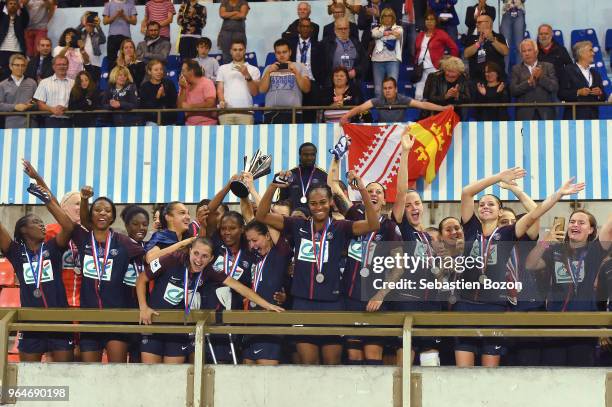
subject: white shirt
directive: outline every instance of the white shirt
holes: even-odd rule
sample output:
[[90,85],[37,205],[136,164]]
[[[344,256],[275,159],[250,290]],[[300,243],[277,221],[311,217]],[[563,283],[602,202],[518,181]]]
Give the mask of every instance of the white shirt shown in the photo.
[[533,65],[529,65],[526,63],[523,64],[528,68],[530,75],[533,75],[533,70],[536,68],[537,64],[537,60]]
[[85,41],[84,48],[88,55],[89,56],[90,64],[95,66],[100,67],[102,62],[102,55],[97,56],[93,54],[95,53],[94,52],[90,35],[85,35]]
[[[217,82],[223,83],[224,92],[223,93],[226,107],[240,108],[253,107],[253,100],[248,88],[247,82],[244,76],[236,68],[235,70],[233,61],[232,63],[221,65],[217,73]],[[259,80],[261,75],[259,69],[245,62],[249,74],[253,80]]]
[[25,77],[23,76],[19,79],[18,79],[13,75],[11,73],[11,77],[16,86],[19,87],[22,82],[23,81]]
[[[33,97],[35,99],[43,102],[51,107],[60,105],[67,107],[71,90],[74,84],[74,80],[67,77],[63,79],[59,79],[55,74],[50,77],[41,80]],[[54,117],[59,117],[66,118],[66,116],[51,116]]]
[[431,57],[430,53],[428,49],[428,44],[431,38],[424,34],[420,50],[420,54],[417,61],[419,63],[423,63],[423,68],[426,69],[431,68],[435,68],[431,59]]
[[14,26],[14,18],[9,18],[9,25],[7,33],[5,38],[3,42],[0,46],[0,51],[21,52],[21,48],[15,33]]
[[585,69],[579,64],[577,64],[582,74],[587,82],[589,87],[591,87],[593,82],[592,75],[590,71],[590,66]]
[[306,53],[306,59],[304,64],[307,68],[307,72],[306,74],[310,80],[315,80],[312,74],[311,63],[311,55],[312,43],[310,38],[305,40],[298,36],[298,40],[296,52],[296,62],[302,62],[302,57],[301,50],[305,41],[308,46]]

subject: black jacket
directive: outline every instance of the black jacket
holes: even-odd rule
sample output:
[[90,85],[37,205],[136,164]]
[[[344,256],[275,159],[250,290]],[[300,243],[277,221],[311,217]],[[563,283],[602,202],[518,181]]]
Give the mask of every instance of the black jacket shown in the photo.
[[[299,19],[296,19],[290,24],[282,35],[282,38],[288,41],[294,40],[299,36],[298,29]],[[312,34],[312,38],[319,42],[319,32],[320,28],[319,25],[315,23],[311,19],[312,30],[313,28]]]
[[[26,7],[19,10],[15,18],[14,24],[14,28],[15,34],[18,40],[22,52],[25,53],[26,48],[25,37],[25,30],[28,25],[29,21],[29,15]],[[8,31],[10,23],[10,19],[9,15],[2,11],[0,14],[0,45],[4,41]],[[3,1],[0,4],[0,9],[4,9],[7,3]]]
[[[321,43],[314,40],[314,36],[311,39],[311,65],[312,73],[316,82],[320,84],[324,82],[326,73],[325,66],[320,62],[324,60],[325,56],[323,45]],[[296,62],[297,53],[298,49],[298,40],[299,36],[289,40],[291,52],[291,61]]]
[[53,75],[52,63],[53,57],[51,55],[45,56],[42,61],[42,65],[41,74],[39,78],[37,75],[38,68],[41,63],[39,56],[32,57],[28,63],[25,73],[25,76],[33,79],[39,81]]
[[544,52],[540,44],[538,42],[538,55],[537,57],[539,61],[551,63],[554,67],[556,76],[560,81],[563,76],[565,67],[574,63],[565,47],[561,46],[556,42],[552,39],[552,45],[547,54]]
[[[328,24],[324,26],[323,34],[323,38],[321,42],[325,42],[329,37],[335,37],[335,29],[333,21],[332,23]],[[359,30],[356,24],[352,22],[349,22],[349,37],[352,38],[359,39]]]
[[[465,74],[459,76],[456,82],[451,84],[447,82],[443,71],[439,71],[428,75],[424,88],[423,98],[429,102],[443,106],[470,103],[472,99],[471,96],[469,83]],[[452,98],[447,100],[445,96],[449,88],[456,86],[459,85],[459,90],[458,99]],[[420,117],[426,117],[436,114],[437,112],[423,110]],[[464,120],[467,114],[467,110],[463,108],[458,112]]]
[[[332,73],[334,68],[333,63],[334,54],[337,46],[336,37],[335,35],[325,39],[324,46],[325,61],[324,68],[325,70],[323,86],[331,86]],[[358,40],[355,38],[348,38],[353,44],[357,51],[357,56],[354,64],[354,68],[356,71],[356,75],[353,81],[358,81],[363,80],[368,68],[370,61],[365,51]]]
[[[476,20],[474,16],[477,5],[473,6],[468,6],[466,12],[465,20],[465,24],[467,27],[467,34],[469,35],[473,33],[476,27]],[[484,15],[487,15],[491,17],[493,21],[495,21],[496,15],[496,8],[485,4],[485,10]]]
[[[561,100],[568,102],[604,102],[606,98],[601,76],[595,68],[590,68],[590,72],[592,76],[592,84],[591,89],[599,87],[602,91],[602,96],[589,95],[587,96],[577,96],[577,90],[589,86],[588,82],[576,64],[566,65],[562,79],[560,82],[559,96]],[[576,119],[599,119],[599,106],[576,106]],[[572,108],[566,108],[564,114],[565,119],[572,119]]]

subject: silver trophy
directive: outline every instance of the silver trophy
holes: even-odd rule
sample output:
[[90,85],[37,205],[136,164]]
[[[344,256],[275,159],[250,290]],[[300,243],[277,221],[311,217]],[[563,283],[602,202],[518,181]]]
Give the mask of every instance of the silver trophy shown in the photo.
[[[271,156],[269,155],[262,154],[260,150],[258,149],[247,165],[248,157],[244,155],[244,171],[252,174],[254,180],[271,173]],[[240,198],[245,198],[250,194],[247,185],[241,180],[236,180],[231,183],[230,188],[235,195]]]

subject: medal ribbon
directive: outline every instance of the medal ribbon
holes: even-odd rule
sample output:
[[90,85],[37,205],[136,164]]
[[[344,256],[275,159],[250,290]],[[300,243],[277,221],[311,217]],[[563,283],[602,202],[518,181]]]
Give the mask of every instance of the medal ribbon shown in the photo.
[[69,242],[69,248],[71,252],[73,260],[73,269],[78,267],[80,263],[79,259],[79,255],[78,250],[76,246],[71,239]]
[[306,198],[306,192],[307,192],[312,180],[314,175],[315,170],[314,166],[313,168],[310,175],[306,185],[304,188],[304,185],[301,168],[302,167],[298,166],[298,171],[300,176],[300,180],[302,191],[302,197]]
[[241,250],[239,250],[236,256],[233,264],[231,268],[231,270],[229,266],[229,258],[230,250],[231,249],[227,248],[226,253],[224,257],[224,271],[227,276],[231,276],[233,278],[235,272],[239,263],[239,261],[241,254]]
[[426,252],[428,256],[429,257],[433,257],[433,250],[430,243],[426,233],[420,231],[416,231],[417,234],[420,241],[426,245]]
[[[480,235],[480,247],[481,255],[484,261],[483,268],[481,274],[486,276],[486,271],[488,264],[488,257],[490,249],[490,245],[495,235],[499,228],[500,227],[496,227],[492,234],[491,234],[487,240],[483,234]],[[486,245],[485,243],[486,240]]]
[[195,284],[193,292],[190,300],[189,297],[188,292],[189,284],[189,272],[188,267],[185,267],[184,284],[184,306],[185,310],[184,311],[185,317],[189,315],[193,302],[195,296],[197,292],[198,286],[201,278],[202,272],[199,272]]
[[270,252],[268,252],[265,257],[257,263],[253,280],[252,284],[252,288],[254,292],[257,292],[258,287],[260,282],[262,281],[263,273],[263,269],[265,265],[265,263]]
[[[362,244],[362,256],[361,265],[362,267],[366,267],[371,243],[378,231],[376,231],[371,233],[367,239],[366,239],[362,236],[361,242]],[[385,216],[381,216],[378,221],[382,223],[384,217]],[[364,246],[364,242],[365,244],[365,249]]]
[[26,257],[30,266],[33,277],[34,278],[35,288],[40,290],[40,285],[42,277],[43,265],[44,261],[43,259],[44,245],[44,241],[40,247],[38,255],[38,261],[37,266],[35,270],[27,249],[27,247],[23,243],[24,252],[25,250]]
[[105,240],[105,246],[104,251],[103,262],[101,265],[100,263],[98,251],[98,246],[94,236],[93,230],[91,233],[92,254],[93,254],[94,265],[98,279],[98,285],[102,284],[101,283],[102,279],[108,259],[112,238],[112,232],[108,231]]
[[314,222],[312,219],[310,223],[312,242],[313,246],[313,250],[315,257],[318,270],[319,273],[322,273],[323,267],[324,253],[326,237],[328,229],[331,223],[329,218],[324,229],[319,243],[319,247],[316,246],[315,239]]

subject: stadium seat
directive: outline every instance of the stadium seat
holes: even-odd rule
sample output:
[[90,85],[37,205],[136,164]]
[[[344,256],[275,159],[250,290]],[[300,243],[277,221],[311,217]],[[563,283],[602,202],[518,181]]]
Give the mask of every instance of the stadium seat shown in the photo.
[[166,68],[167,71],[180,71],[181,65],[181,59],[179,55],[169,55],[167,59]]
[[275,62],[276,62],[275,52],[269,52],[266,57],[265,65],[263,66],[267,66]]
[[101,91],[105,91],[107,90],[108,84],[109,72],[102,72],[98,86],[98,87]]
[[14,270],[10,262],[6,258],[2,257],[0,259],[0,286],[7,287],[11,287],[15,285],[15,275]]
[[559,45],[564,46],[564,39],[563,34],[561,30],[554,30],[554,39]]
[[177,92],[179,87],[178,82],[180,74],[180,68],[177,70],[168,70],[166,74],[166,75],[174,84],[177,90]]
[[1,289],[0,294],[0,308],[18,308],[21,306],[20,301],[20,294],[19,287],[6,287]]
[[530,33],[527,29],[524,34],[524,38],[526,39],[530,39],[531,37]]
[[595,30],[591,28],[586,28],[588,29],[572,30],[571,35],[571,46],[573,47],[576,42],[583,41],[590,41],[594,47],[597,46],[599,47],[599,44]]
[[258,62],[256,53],[252,52],[248,52],[245,57],[246,62],[253,66],[258,67]]
[[222,58],[223,60],[222,54],[209,54],[209,57],[215,58],[219,64],[220,66],[222,63]]

